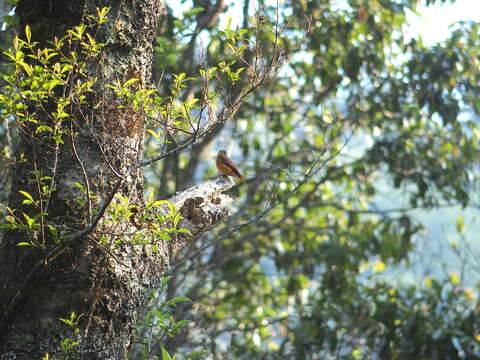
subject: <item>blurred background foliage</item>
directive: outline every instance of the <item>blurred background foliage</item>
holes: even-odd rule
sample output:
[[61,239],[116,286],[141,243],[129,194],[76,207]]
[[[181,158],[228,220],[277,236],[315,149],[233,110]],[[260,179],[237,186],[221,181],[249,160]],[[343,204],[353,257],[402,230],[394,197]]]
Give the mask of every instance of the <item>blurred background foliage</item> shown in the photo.
[[[178,304],[174,312],[179,318],[192,320],[181,335],[165,341],[168,350],[179,355],[207,348],[209,358],[228,359],[468,359],[480,356],[480,331],[478,287],[474,274],[479,274],[478,247],[462,257],[468,244],[464,230],[459,227],[453,253],[466,261],[452,272],[418,270],[418,261],[440,267],[449,260],[444,257],[422,259],[411,255],[419,248],[431,248],[432,257],[442,240],[430,236],[418,211],[450,208],[440,223],[455,224],[458,209],[475,209],[478,204],[479,124],[480,48],[479,23],[468,22],[454,25],[447,40],[432,46],[424,45],[421,38],[406,37],[407,15],[421,5],[437,5],[444,2],[405,0],[352,0],[254,1],[197,0],[169,4],[159,37],[156,74],[191,73],[229,59],[222,31],[238,26],[248,30],[246,37],[268,44],[278,27],[283,64],[267,84],[249,96],[234,118],[213,136],[151,171],[151,189],[157,189],[159,178],[163,198],[215,174],[213,158],[219,148],[226,148],[249,180],[230,192],[237,199],[232,219],[191,245],[173,267],[166,297],[186,296],[194,302]],[[400,271],[413,273],[405,282],[396,278]],[[198,96],[199,88],[191,87],[185,96]],[[272,25],[260,33],[257,24],[263,22]],[[468,287],[463,282],[469,273]]]
[[[154,74],[160,96],[168,96],[173,73],[196,77],[199,71],[233,61],[227,45],[229,30],[244,28],[243,41],[257,41],[257,50],[246,49],[244,56],[264,67],[273,57],[271,46],[277,30],[281,64],[264,85],[248,96],[233,118],[204,140],[146,170],[147,190],[163,198],[217,175],[213,160],[219,148],[226,149],[248,180],[229,191],[235,202],[232,218],[191,244],[171,268],[160,298],[188,298],[193,301],[176,302],[167,315],[188,321],[179,335],[154,324],[165,314],[163,302],[155,295],[141,326],[131,359],[162,358],[161,345],[179,358],[255,359],[472,359],[480,357],[480,308],[478,303],[480,250],[470,239],[475,224],[457,216],[458,209],[478,210],[480,46],[479,23],[467,22],[455,24],[447,40],[429,47],[419,38],[406,37],[407,15],[421,5],[438,5],[448,1],[386,0],[302,0],[266,1],[195,0],[166,2],[167,10],[159,29]],[[439,256],[442,233],[430,236],[425,219],[437,209],[447,209],[437,224],[456,224],[456,237],[448,244],[452,251]],[[183,102],[202,97],[202,83],[191,80],[182,93]],[[152,137],[147,139],[147,152],[156,153],[161,146],[175,146]],[[235,87],[221,89],[232,98],[248,83],[241,75]],[[457,257],[458,268],[441,271],[448,260],[445,255]],[[2,132],[2,142],[11,141],[9,132]],[[422,265],[430,264],[439,271],[428,272]],[[235,70],[243,66],[239,59],[230,66]],[[4,154],[3,168],[8,168],[8,154]],[[406,281],[400,274],[410,273]]]

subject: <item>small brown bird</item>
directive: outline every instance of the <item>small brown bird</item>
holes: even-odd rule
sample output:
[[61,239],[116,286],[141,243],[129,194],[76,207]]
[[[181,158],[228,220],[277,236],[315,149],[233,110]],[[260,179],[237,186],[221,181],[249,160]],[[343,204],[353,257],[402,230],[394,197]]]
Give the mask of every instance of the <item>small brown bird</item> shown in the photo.
[[217,168],[222,175],[223,176],[232,176],[244,181],[245,179],[241,174],[238,168],[232,160],[228,158],[227,154],[225,150],[220,150],[217,156],[216,160],[216,164]]

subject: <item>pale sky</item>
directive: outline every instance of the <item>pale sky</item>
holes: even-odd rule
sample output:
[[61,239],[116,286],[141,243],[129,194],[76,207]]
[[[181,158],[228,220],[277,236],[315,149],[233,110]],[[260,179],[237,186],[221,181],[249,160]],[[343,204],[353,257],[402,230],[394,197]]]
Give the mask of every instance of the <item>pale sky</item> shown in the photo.
[[[448,38],[450,32],[449,27],[454,23],[460,21],[471,21],[480,22],[480,0],[456,0],[453,5],[448,1],[442,5],[438,4],[434,6],[418,6],[418,15],[411,12],[407,14],[407,18],[411,26],[407,33],[412,37],[422,36],[425,45],[430,45]],[[222,17],[222,25],[226,25],[227,22],[231,22],[231,28],[235,29],[240,19],[238,16],[232,16],[227,14],[237,14],[242,12],[243,2],[237,1],[229,2],[229,9],[228,13]],[[191,7],[191,3],[185,2],[173,7],[175,13],[180,13],[187,10]],[[257,1],[252,1],[250,5],[254,9]],[[169,1],[172,4],[176,1]]]
[[408,14],[408,19],[411,26],[409,33],[413,38],[419,35],[423,38],[425,45],[430,45],[448,38],[450,32],[449,28],[454,22],[471,20],[470,21],[480,22],[480,0],[457,0],[454,4],[446,3],[442,5],[431,6],[427,7],[423,6],[418,9],[419,16],[412,13]]

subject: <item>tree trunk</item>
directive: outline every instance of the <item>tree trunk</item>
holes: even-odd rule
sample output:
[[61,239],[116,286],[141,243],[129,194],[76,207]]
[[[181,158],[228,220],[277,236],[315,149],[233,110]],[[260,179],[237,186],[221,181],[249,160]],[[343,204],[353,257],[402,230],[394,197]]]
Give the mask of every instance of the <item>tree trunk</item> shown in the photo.
[[[67,337],[80,343],[68,350],[68,357],[84,359],[124,359],[131,340],[132,332],[148,298],[148,293],[156,286],[172,258],[190,241],[228,215],[229,198],[221,194],[232,182],[222,179],[200,185],[170,199],[185,218],[178,226],[189,230],[190,234],[178,234],[168,241],[156,239],[147,221],[139,224],[133,214],[120,221],[112,222],[112,216],[102,212],[117,193],[128,199],[132,212],[143,213],[143,177],[140,168],[133,166],[142,160],[145,120],[144,112],[119,108],[119,99],[105,85],[138,77],[138,88],[149,88],[155,35],[163,4],[160,0],[108,1],[20,0],[17,8],[21,29],[28,23],[32,30],[32,39],[43,45],[55,37],[61,38],[66,30],[86,20],[86,15],[96,14],[97,8],[110,6],[109,21],[101,27],[96,36],[97,41],[106,44],[96,62],[87,63],[86,73],[98,79],[93,95],[87,96],[87,104],[73,110],[63,125],[71,130],[60,145],[36,134],[33,126],[22,127],[16,151],[17,158],[22,158],[15,167],[9,206],[19,214],[35,215],[29,205],[23,204],[19,191],[26,191],[39,201],[42,212],[48,213],[37,236],[41,237],[42,247],[16,246],[20,242],[32,241],[31,234],[16,230],[5,231],[0,239],[0,359],[39,359],[47,353],[50,357],[64,355],[59,345]],[[51,225],[58,231],[67,234],[61,241],[52,238],[45,224]],[[73,311],[79,323],[70,328],[58,318],[69,318]],[[47,197],[41,194],[42,181],[47,182],[53,190]],[[149,244],[136,245],[129,240],[142,235]],[[82,207],[75,199],[83,199]],[[160,209],[166,216],[167,209]]]

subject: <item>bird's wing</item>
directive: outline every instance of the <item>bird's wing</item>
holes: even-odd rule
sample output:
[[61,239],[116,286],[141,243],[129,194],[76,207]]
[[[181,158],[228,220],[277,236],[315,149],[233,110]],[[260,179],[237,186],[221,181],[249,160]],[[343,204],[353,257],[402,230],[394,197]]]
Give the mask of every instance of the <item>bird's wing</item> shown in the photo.
[[242,176],[238,168],[233,162],[233,161],[228,158],[223,157],[224,163],[227,166],[239,177],[243,177]]

